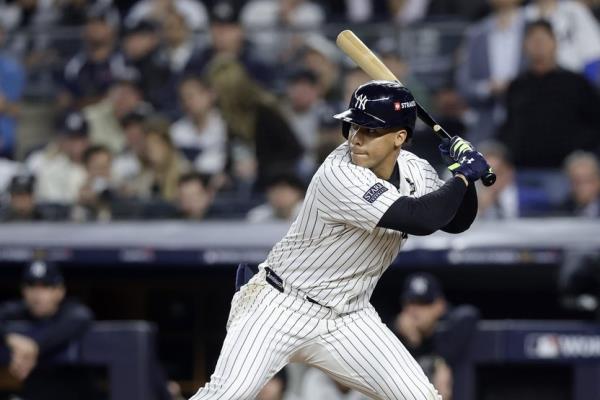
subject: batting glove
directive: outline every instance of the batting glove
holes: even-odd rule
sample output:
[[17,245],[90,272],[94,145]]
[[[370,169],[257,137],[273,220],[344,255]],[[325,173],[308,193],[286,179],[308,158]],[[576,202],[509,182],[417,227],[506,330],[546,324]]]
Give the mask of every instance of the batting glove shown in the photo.
[[481,153],[473,150],[468,150],[463,152],[463,154],[459,161],[449,166],[448,168],[454,175],[461,174],[465,176],[470,182],[474,182],[481,178],[490,168],[487,162]]
[[473,151],[475,150],[471,143],[463,139],[459,136],[454,136],[449,139],[443,139],[441,145],[440,143],[439,148],[442,158],[445,162],[448,165],[452,164],[457,161],[461,158],[465,151]]

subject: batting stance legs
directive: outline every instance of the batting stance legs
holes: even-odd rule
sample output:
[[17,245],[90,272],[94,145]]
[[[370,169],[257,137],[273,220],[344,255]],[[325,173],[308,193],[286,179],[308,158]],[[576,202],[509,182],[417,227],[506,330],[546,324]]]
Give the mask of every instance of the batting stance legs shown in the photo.
[[375,399],[437,400],[441,399],[416,362],[393,334],[381,321],[372,306],[354,313],[340,316],[330,309],[297,297],[281,293],[264,281],[264,274],[262,270],[234,296],[228,323],[228,332],[214,373],[209,382],[189,400],[246,400],[255,398],[262,387],[274,374],[290,362],[301,362],[322,369],[335,379]]

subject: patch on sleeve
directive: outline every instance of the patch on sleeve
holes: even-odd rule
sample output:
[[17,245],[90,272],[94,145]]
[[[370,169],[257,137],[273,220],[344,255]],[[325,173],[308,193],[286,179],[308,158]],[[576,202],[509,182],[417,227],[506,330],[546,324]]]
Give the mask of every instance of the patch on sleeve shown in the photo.
[[363,197],[366,201],[370,203],[374,203],[377,199],[379,197],[389,189],[384,186],[384,185],[380,183],[377,183],[367,190],[367,191],[363,196]]

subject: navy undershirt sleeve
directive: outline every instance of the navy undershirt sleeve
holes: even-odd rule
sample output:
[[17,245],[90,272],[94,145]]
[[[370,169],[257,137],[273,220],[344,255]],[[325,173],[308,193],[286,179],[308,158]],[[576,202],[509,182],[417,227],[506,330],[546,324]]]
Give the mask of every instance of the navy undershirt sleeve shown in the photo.
[[[428,235],[440,229],[448,228],[448,232],[458,232],[460,228],[468,227],[472,221],[468,221],[474,210],[466,211],[456,218],[458,211],[462,206],[468,190],[461,178],[455,177],[446,182],[442,187],[435,191],[418,198],[404,196],[394,202],[382,217],[377,226],[400,231],[414,235]],[[476,213],[476,193],[471,183],[469,186],[475,197],[475,206],[474,213]],[[467,206],[472,207],[473,202],[470,194]]]
[[471,183],[467,189],[461,204],[454,217],[447,225],[441,228],[444,231],[450,233],[460,233],[466,231],[471,225],[476,218],[478,207],[478,202],[476,189],[474,184]]

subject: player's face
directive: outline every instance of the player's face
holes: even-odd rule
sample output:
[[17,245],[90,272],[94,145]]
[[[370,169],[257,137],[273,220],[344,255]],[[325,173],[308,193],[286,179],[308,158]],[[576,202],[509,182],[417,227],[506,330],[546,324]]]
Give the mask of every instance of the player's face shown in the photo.
[[412,318],[414,323],[418,330],[422,332],[426,332],[430,331],[437,321],[438,317],[438,313],[435,306],[430,304],[411,303],[405,306],[405,310]]
[[[349,133],[348,140],[350,147],[352,162],[355,164],[373,170],[379,177],[379,173],[387,175],[388,169],[390,175],[397,157],[397,152],[406,138],[406,131],[394,129],[372,129],[352,124]],[[382,176],[387,179],[389,176]]]
[[65,295],[65,289],[63,285],[54,286],[50,286],[39,284],[33,285],[25,285],[22,289],[22,293],[26,304],[31,314],[38,318],[48,317],[54,315],[57,311],[59,306]]

